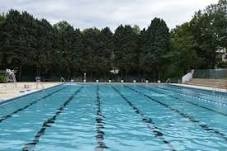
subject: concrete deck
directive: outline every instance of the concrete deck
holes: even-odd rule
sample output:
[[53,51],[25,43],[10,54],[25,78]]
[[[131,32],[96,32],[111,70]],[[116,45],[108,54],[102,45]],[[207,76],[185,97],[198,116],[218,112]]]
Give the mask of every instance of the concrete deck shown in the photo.
[[60,84],[62,83],[56,82],[43,82],[39,84],[38,84],[35,82],[17,82],[16,84],[12,83],[0,83],[0,102],[6,100],[23,95],[37,91],[39,91],[39,90],[55,86]]
[[215,91],[219,92],[223,92],[227,93],[227,89],[216,88],[214,87],[200,86],[195,85],[181,84],[171,84],[173,85],[185,87],[188,88],[186,87],[191,88],[195,88],[205,90]]

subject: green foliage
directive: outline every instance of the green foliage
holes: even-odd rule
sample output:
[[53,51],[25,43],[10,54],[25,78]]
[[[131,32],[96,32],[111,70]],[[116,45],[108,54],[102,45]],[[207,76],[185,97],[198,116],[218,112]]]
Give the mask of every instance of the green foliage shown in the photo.
[[38,20],[28,13],[11,10],[5,15],[0,15],[0,69],[4,69],[8,68],[17,70],[17,75],[19,81],[25,78],[32,81],[37,74],[45,78],[64,76],[67,80],[76,77],[82,77],[84,72],[87,72],[87,77],[92,79],[101,78],[108,79],[113,77],[109,71],[115,68],[119,68],[121,78],[126,80],[131,76],[136,76],[140,79],[159,80],[157,79],[165,80],[170,77],[173,78],[180,77],[189,70],[200,68],[213,68],[218,65],[223,66],[217,59],[217,49],[227,48],[227,14],[226,10],[227,4],[227,0],[220,0],[218,4],[208,6],[205,10],[196,12],[192,20],[177,27],[170,32],[164,20],[158,18],[154,18],[148,28],[140,30],[139,26],[121,25],[116,29],[114,33],[107,27],[100,30],[96,28],[90,28],[83,31],[76,29],[66,21],[62,21],[52,26],[48,21],[44,19]]
[[127,74],[136,70],[138,63],[138,58],[137,60],[138,54],[138,38],[137,34],[134,29],[130,26],[128,25],[124,26],[120,25],[116,30],[114,36],[114,47],[115,61],[114,59],[115,65],[118,69],[119,67],[122,77],[123,75],[127,76]]
[[[175,28],[171,33],[171,45],[170,60],[171,65],[169,66],[176,68],[176,72],[175,72],[178,76],[184,74],[189,70],[193,68],[194,69],[200,68],[201,69],[205,69],[214,68],[220,62],[217,58],[217,50],[220,49],[226,48],[227,34],[227,14],[226,9],[227,5],[226,0],[220,0],[218,4],[211,5],[207,7],[204,11],[198,11],[194,16],[191,21]],[[168,75],[174,75],[171,73]]]
[[153,79],[160,79],[162,75],[161,74],[163,65],[165,64],[165,59],[164,57],[167,52],[168,54],[169,49],[169,45],[170,39],[169,30],[164,20],[158,18],[154,18],[156,19],[153,19],[150,25],[147,30],[143,32],[142,39],[142,50],[140,59],[141,65],[145,70],[147,73],[152,75],[153,77]]
[[80,70],[80,68],[79,64],[81,63],[81,59],[80,59],[83,48],[82,40],[82,36],[79,29],[74,30],[74,29],[70,24],[65,21],[58,23],[54,25],[54,28],[56,32],[56,38],[54,43],[54,47],[55,51],[52,54],[53,62],[58,68],[53,68],[55,67],[51,68],[56,70],[54,71],[58,71],[58,75],[62,76],[67,75],[66,77],[70,79],[74,74],[76,72]]
[[189,23],[186,23],[182,25],[177,27],[171,33],[171,47],[172,51],[169,52],[170,61],[172,65],[175,65],[178,70],[177,73],[175,69],[176,74],[178,73],[183,74],[190,70],[191,69],[193,69],[197,68],[197,65],[200,64],[200,59],[199,59],[195,50],[193,33],[191,31]]
[[226,9],[223,9],[224,7],[226,8],[227,6],[226,0],[222,0],[217,4],[208,6],[204,11],[201,11],[197,12],[193,18],[190,23],[191,28],[191,32],[193,33],[195,44],[194,42],[195,48],[195,49],[199,57],[203,60],[200,65],[200,68],[214,68],[217,63],[217,55],[216,51],[221,48],[226,48],[227,34],[227,14]]
[[0,74],[0,83],[2,83],[6,82],[6,80],[5,76]]
[[1,26],[4,22],[5,21],[5,17],[2,15],[0,15],[0,28]]

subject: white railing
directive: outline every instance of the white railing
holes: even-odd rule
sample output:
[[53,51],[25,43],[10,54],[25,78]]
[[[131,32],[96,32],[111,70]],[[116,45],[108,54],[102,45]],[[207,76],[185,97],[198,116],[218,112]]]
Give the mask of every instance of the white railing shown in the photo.
[[191,81],[193,77],[194,71],[195,70],[190,70],[192,71],[188,73],[182,77],[182,83],[185,83]]

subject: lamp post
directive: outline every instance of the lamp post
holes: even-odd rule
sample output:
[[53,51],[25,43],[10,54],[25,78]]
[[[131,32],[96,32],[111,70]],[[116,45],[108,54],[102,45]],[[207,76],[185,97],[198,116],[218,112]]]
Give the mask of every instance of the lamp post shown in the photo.
[[111,73],[115,76],[119,73],[119,69],[115,68],[114,67],[111,71],[110,69],[110,73]]
[[84,73],[84,80],[82,81],[86,82],[86,73]]

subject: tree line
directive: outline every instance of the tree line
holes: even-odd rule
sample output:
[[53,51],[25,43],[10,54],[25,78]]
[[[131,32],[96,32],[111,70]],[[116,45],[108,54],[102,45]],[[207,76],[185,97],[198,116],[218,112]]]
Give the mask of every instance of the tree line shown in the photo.
[[[59,80],[60,76],[66,79],[82,79],[85,72],[88,79],[109,79],[116,80],[116,78],[128,80],[133,79],[147,79],[151,81],[164,80],[168,78],[177,79],[191,69],[204,69],[224,66],[217,57],[217,50],[227,48],[227,14],[226,10],[227,0],[220,0],[218,4],[210,5],[206,9],[196,12],[191,20],[171,30],[167,26],[166,22],[162,19],[155,17],[147,28],[141,29],[136,25],[119,25],[113,33],[108,26],[102,29],[92,28],[82,30],[76,29],[66,21],[62,21],[56,24],[52,25],[45,19],[37,19],[27,12],[20,12],[16,10],[11,10],[5,15],[0,15],[0,70],[8,68],[17,70],[17,80],[34,80],[34,76],[40,76],[47,80]],[[119,71],[118,75],[113,75],[109,70],[118,69]]]

